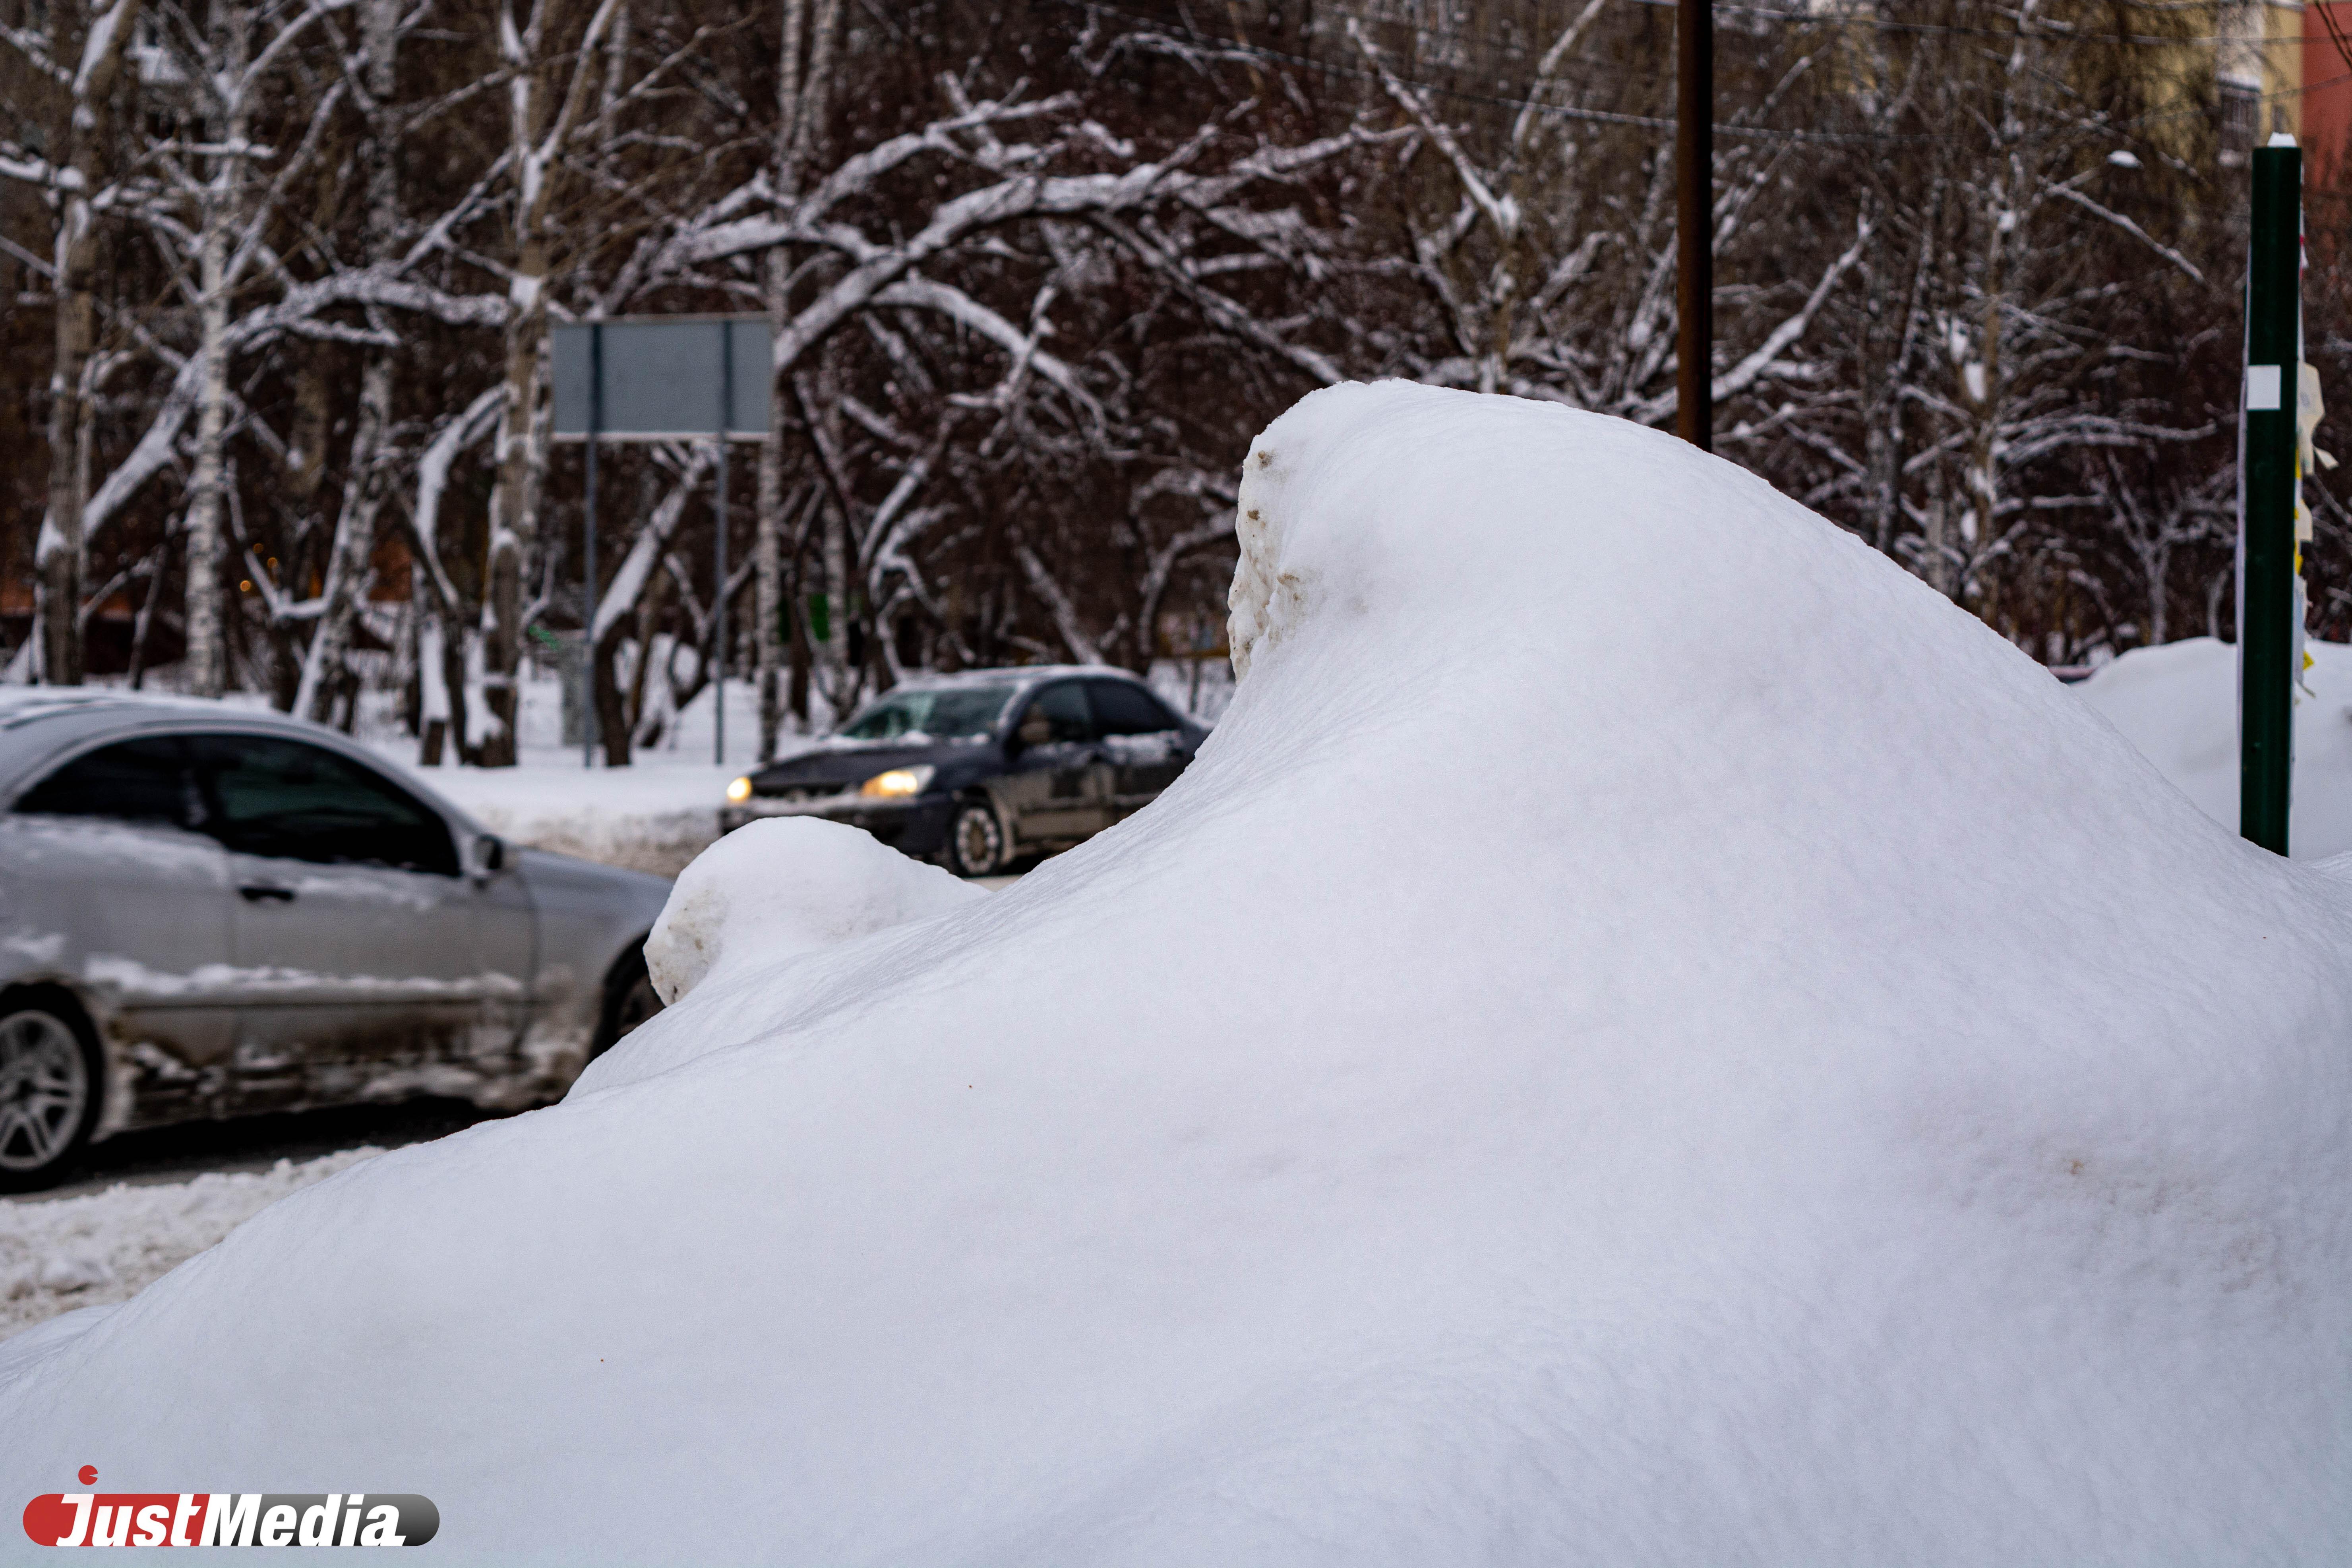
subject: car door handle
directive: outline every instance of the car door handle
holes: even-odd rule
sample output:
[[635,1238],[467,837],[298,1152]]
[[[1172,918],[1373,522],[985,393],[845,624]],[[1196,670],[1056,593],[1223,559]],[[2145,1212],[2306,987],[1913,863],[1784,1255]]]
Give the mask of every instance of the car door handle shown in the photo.
[[266,901],[292,902],[297,895],[292,889],[279,885],[267,884],[247,884],[239,886],[238,892],[247,901],[257,903]]

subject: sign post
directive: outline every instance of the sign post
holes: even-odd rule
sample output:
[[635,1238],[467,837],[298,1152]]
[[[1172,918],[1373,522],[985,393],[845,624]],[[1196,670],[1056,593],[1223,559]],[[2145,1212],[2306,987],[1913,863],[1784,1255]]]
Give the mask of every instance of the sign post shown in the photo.
[[1712,451],[1713,237],[1712,189],[1712,113],[1714,108],[1712,0],[1680,0],[1677,25],[1676,176],[1677,180],[1677,435],[1705,451]]
[[2240,612],[2241,831],[2242,837],[2283,856],[2287,853],[2293,763],[2293,700],[2300,617],[2296,402],[2302,358],[2300,279],[2302,230],[2300,150],[2289,141],[2254,150],[2241,445]]
[[[605,441],[654,442],[711,437],[719,440],[716,488],[713,687],[715,761],[725,762],[724,701],[728,655],[728,441],[761,441],[767,438],[772,326],[769,316],[738,316],[620,318],[554,326],[551,369],[554,439],[583,441],[586,447],[583,583],[589,666],[593,666],[593,624],[599,590],[595,557],[597,446]],[[598,725],[592,710],[583,766],[593,767]]]
[[584,450],[585,468],[583,539],[583,620],[580,679],[583,722],[583,769],[593,769],[602,723],[595,704],[595,675],[594,620],[600,580],[596,562],[597,518],[597,458],[602,422],[602,321],[589,324],[589,412]]

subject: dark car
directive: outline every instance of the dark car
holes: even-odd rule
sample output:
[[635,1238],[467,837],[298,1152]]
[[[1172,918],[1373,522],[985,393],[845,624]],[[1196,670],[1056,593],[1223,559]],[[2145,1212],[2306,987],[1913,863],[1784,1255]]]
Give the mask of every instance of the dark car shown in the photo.
[[974,671],[905,681],[869,705],[838,733],[814,748],[735,781],[720,819],[723,832],[761,816],[810,815],[856,826],[912,857],[937,860],[963,876],[991,875],[1024,855],[1074,846],[1149,804],[1184,769],[1208,731],[1171,710],[1139,679],[1099,667],[1034,667]]

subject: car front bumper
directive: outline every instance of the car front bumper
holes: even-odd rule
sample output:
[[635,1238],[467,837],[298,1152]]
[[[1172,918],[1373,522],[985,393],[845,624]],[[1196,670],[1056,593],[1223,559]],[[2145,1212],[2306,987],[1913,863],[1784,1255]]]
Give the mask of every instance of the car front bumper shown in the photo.
[[787,801],[756,797],[722,807],[718,820],[722,836],[751,821],[768,817],[814,816],[864,829],[883,843],[916,858],[929,858],[944,846],[953,813],[954,800],[946,795],[919,795],[907,800],[879,799],[854,794],[807,800]]

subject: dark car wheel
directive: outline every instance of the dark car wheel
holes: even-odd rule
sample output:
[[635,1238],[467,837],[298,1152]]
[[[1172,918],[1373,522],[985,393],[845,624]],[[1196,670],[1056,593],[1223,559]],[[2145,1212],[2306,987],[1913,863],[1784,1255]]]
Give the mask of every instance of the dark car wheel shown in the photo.
[[633,950],[608,982],[604,1005],[598,1031],[588,1058],[593,1059],[663,1009],[663,1003],[652,984],[641,950]]
[[951,825],[947,844],[948,868],[961,877],[991,876],[1001,870],[1009,858],[1005,833],[1001,820],[992,806],[985,801],[971,801],[960,805]]
[[101,1079],[95,1038],[87,1023],[71,1005],[37,996],[0,1005],[0,1191],[30,1191],[53,1184],[66,1173],[87,1142],[99,1115]]

